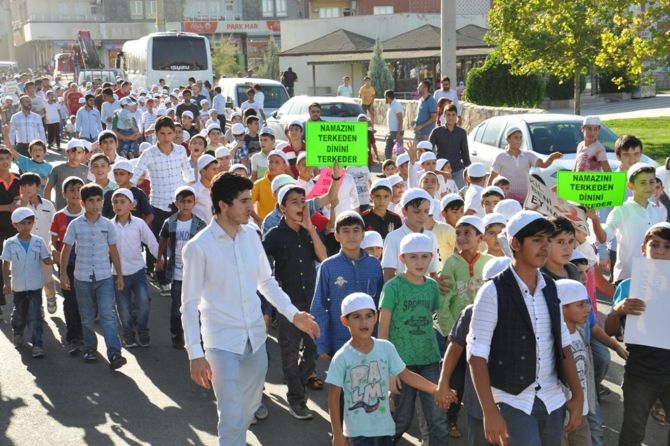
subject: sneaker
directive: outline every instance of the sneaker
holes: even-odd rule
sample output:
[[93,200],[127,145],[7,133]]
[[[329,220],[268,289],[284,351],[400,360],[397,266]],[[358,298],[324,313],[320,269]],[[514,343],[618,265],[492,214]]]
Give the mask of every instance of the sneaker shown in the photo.
[[124,335],[123,343],[124,347],[128,349],[137,347],[138,345],[136,341],[135,336],[134,334]]
[[450,422],[449,425],[449,436],[452,438],[461,438],[462,434],[459,430],[455,422]]
[[24,342],[24,336],[21,334],[14,333],[13,339],[13,343],[16,348],[19,348],[23,346]]
[[173,335],[172,338],[172,344],[173,348],[180,350],[184,349],[185,348],[185,344],[184,340],[183,335]]
[[74,340],[70,342],[69,342],[67,346],[68,355],[69,354],[73,356],[76,355],[80,352],[81,343],[82,342],[78,340]]
[[161,284],[160,286],[159,284],[160,291],[160,295],[166,297],[170,297],[171,295],[171,288],[170,284]]
[[97,356],[94,350],[89,349],[84,352],[83,356],[83,360],[87,363],[93,363],[97,362]]
[[42,358],[45,356],[45,352],[43,348],[39,346],[33,346],[32,351],[32,357],[35,358]]
[[291,405],[289,408],[289,413],[295,418],[301,420],[309,420],[313,418],[313,414],[308,410],[306,406],[300,405]]
[[140,333],[138,342],[139,346],[145,348],[150,346],[150,335],[148,334],[141,334]]
[[47,297],[47,310],[49,314],[53,314],[56,312],[57,308],[56,298],[55,296],[53,297]]
[[110,359],[110,363],[109,365],[111,370],[116,370],[118,369],[127,363],[127,359],[123,357],[120,352],[116,352],[114,353],[113,353]]
[[267,418],[268,418],[269,414],[267,407],[264,403],[260,403],[259,407],[256,410],[254,414],[255,419],[259,420],[263,420]]

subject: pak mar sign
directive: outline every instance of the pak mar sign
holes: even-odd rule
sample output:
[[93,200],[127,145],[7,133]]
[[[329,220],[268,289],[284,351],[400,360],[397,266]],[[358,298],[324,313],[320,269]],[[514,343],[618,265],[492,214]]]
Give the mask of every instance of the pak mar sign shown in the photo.
[[306,161],[307,166],[333,166],[336,161],[342,166],[367,166],[368,158],[368,122],[350,122],[318,121],[314,122],[306,121],[305,138],[307,156]]
[[621,205],[625,199],[626,181],[626,172],[587,172],[559,171],[557,178],[557,195],[562,198],[569,201],[578,203],[593,209],[606,208]]

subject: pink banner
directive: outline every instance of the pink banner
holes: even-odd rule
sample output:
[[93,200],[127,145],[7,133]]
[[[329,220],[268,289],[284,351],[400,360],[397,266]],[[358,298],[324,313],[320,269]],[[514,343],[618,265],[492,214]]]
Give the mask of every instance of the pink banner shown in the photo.
[[[332,182],[332,168],[326,167],[320,170],[318,178],[314,186],[307,196],[306,198],[308,199],[321,196],[327,194],[329,189]],[[340,186],[341,187],[344,176],[346,172],[344,168],[341,169]]]

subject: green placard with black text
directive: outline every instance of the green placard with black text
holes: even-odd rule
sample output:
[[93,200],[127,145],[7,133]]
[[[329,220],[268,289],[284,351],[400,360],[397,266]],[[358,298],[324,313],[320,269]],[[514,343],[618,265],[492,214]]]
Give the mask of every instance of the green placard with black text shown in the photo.
[[581,204],[587,207],[594,209],[606,208],[620,205],[624,202],[627,179],[626,172],[587,172],[559,171],[557,177],[557,195],[562,198],[568,201]]
[[307,166],[333,166],[336,160],[342,166],[368,166],[368,122],[307,121],[305,132],[305,140],[307,156],[306,161]]

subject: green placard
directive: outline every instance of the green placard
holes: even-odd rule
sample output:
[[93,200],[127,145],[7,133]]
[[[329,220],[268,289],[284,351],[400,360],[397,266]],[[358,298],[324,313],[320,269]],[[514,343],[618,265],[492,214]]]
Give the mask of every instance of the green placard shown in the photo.
[[332,166],[337,159],[340,166],[368,166],[368,122],[363,122],[307,121],[305,131],[307,156],[306,161],[307,166]]
[[557,195],[562,198],[569,201],[578,203],[593,209],[606,208],[621,205],[624,200],[627,180],[627,176],[626,172],[587,172],[559,171],[557,178]]

